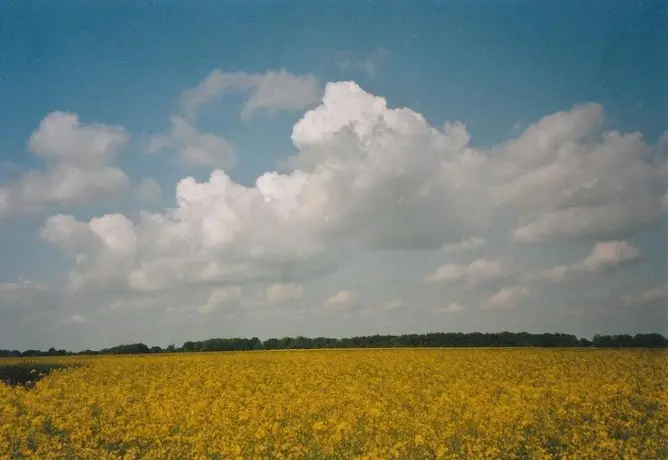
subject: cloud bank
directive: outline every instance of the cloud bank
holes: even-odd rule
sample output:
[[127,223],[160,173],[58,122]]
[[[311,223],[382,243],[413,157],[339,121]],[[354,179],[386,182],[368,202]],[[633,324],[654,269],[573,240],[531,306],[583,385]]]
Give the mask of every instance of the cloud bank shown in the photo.
[[[544,117],[516,138],[489,150],[473,148],[465,125],[450,122],[440,129],[430,126],[422,115],[406,108],[389,108],[385,99],[368,93],[352,82],[327,83],[321,104],[305,113],[293,128],[292,140],[298,152],[289,162],[293,169],[285,174],[263,173],[251,188],[235,183],[225,171],[216,169],[204,183],[187,176],[176,187],[176,207],[161,213],[143,213],[136,222],[121,214],[109,214],[83,222],[65,214],[48,217],[41,231],[42,239],[62,249],[76,263],[70,274],[70,288],[111,287],[147,293],[185,284],[238,283],[271,279],[280,263],[307,264],[331,256],[332,250],[346,244],[371,250],[470,249],[482,247],[484,239],[469,235],[486,233],[499,215],[518,225],[506,229],[516,242],[527,244],[552,239],[593,238],[626,234],[658,218],[662,213],[662,201],[666,188],[665,165],[651,162],[653,147],[644,143],[640,134],[598,133],[603,117],[603,108],[593,103]],[[80,145],[95,146],[93,165],[111,157],[127,136],[120,131],[98,126],[91,128],[105,134],[99,144],[90,140],[86,130],[64,146],[49,150],[42,146],[42,136],[57,136],[46,127],[33,137],[39,154],[80,159]],[[486,279],[502,279],[514,276],[515,269],[502,260],[479,258],[467,265],[446,264],[427,277],[429,281],[477,283]],[[598,244],[588,258],[571,267],[556,267],[552,273],[590,271],[637,257],[632,247],[615,242]],[[209,100],[222,91],[259,81],[244,74],[215,73],[187,97],[191,107]],[[183,119],[175,119],[173,139],[198,138]],[[78,133],[81,129],[70,116],[65,133]]]
[[[206,317],[261,306],[278,309],[308,301],[330,312],[375,311],[401,313],[412,309],[411,301],[389,294],[374,307],[359,308],[367,292],[350,282],[317,292],[311,288],[311,280],[335,272],[347,255],[428,252],[440,256],[441,264],[416,275],[425,289],[461,289],[479,293],[477,298],[449,298],[433,311],[450,314],[469,311],[468,305],[491,311],[510,311],[531,297],[535,290],[529,283],[544,281],[562,282],[579,275],[594,276],[642,260],[641,252],[627,240],[640,230],[657,221],[666,213],[668,165],[660,153],[663,144],[648,145],[639,133],[602,132],[604,113],[600,104],[585,104],[543,117],[514,138],[490,148],[475,147],[466,126],[458,121],[432,127],[420,113],[405,107],[391,108],[386,101],[350,81],[329,82],[322,91],[313,76],[295,76],[284,71],[261,74],[231,73],[218,70],[181,96],[184,114],[171,117],[171,131],[151,138],[148,153],[174,150],[183,164],[212,168],[206,179],[182,178],[176,186],[174,206],[159,212],[143,211],[137,215],[110,213],[86,219],[64,211],[45,218],[38,236],[70,259],[65,291],[72,298],[104,298],[110,311],[146,311],[161,307],[175,325],[189,315]],[[130,186],[127,175],[114,164],[117,153],[130,141],[130,133],[122,127],[80,122],[77,115],[57,111],[47,116],[27,142],[31,150],[46,166],[0,187],[0,217],[47,209],[49,205],[77,205],[122,193]],[[307,110],[294,125],[290,137],[296,153],[287,160],[288,171],[262,173],[251,186],[242,185],[231,177],[237,154],[235,144],[213,133],[200,132],[195,115],[201,107],[233,91],[249,92],[241,116],[248,120],[258,111]],[[594,248],[576,261],[541,270],[496,253],[490,239],[501,240],[518,251],[544,244],[579,242]],[[144,177],[135,192],[143,204],[160,201],[163,188],[152,178]],[[661,287],[631,297],[644,304],[664,298]],[[77,325],[90,316],[73,311],[64,324]]]

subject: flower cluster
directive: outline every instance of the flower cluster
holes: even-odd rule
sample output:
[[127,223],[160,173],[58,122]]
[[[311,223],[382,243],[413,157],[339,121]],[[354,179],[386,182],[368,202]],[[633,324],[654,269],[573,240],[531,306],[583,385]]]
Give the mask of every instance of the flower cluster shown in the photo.
[[596,459],[668,457],[668,402],[665,377],[668,373],[668,356],[664,351],[517,349],[362,349],[358,350],[277,351],[133,356],[45,358],[36,360],[80,365],[58,369],[29,388],[0,384],[0,458],[135,458],[156,459],[179,458],[356,458],[379,459],[402,458],[529,458]]

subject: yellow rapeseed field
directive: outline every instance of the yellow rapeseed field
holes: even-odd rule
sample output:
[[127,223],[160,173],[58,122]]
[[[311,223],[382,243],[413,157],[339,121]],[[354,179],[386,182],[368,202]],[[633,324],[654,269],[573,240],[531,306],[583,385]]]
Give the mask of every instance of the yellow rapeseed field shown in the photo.
[[353,350],[283,351],[47,359],[81,366],[54,371],[31,389],[0,384],[0,458],[136,458],[157,459],[180,458],[444,458],[662,459],[668,457],[666,376],[668,372],[668,356],[664,351],[519,349],[371,349]]

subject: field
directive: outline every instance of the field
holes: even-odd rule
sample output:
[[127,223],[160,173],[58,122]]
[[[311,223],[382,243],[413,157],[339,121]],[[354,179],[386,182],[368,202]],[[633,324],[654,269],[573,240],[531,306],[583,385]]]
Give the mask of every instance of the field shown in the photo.
[[272,351],[232,353],[173,354],[144,356],[36,359],[32,361],[0,360],[0,365],[64,364],[72,367],[58,368],[31,387],[0,385],[0,458],[122,458],[488,458],[659,459],[668,457],[668,399],[666,389],[668,355],[663,351],[630,350],[546,349],[368,349],[364,350]]

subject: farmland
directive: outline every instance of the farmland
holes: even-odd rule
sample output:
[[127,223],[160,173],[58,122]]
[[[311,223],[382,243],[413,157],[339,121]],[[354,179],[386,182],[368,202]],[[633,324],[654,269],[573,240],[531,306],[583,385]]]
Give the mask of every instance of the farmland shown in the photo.
[[0,457],[149,458],[587,458],[665,458],[668,454],[668,400],[664,375],[668,375],[668,354],[664,351],[636,350],[544,349],[351,349],[337,350],[266,351],[87,357],[70,357],[0,360],[0,366],[15,365],[34,366],[59,365],[50,373],[31,386],[0,384]]

